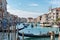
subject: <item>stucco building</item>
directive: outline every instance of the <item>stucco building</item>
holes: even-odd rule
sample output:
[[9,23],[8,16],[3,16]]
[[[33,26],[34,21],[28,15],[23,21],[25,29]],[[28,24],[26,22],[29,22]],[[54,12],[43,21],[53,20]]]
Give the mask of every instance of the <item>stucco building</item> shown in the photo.
[[27,23],[27,18],[20,18],[20,22],[23,23]]
[[34,22],[34,19],[30,17],[28,19],[27,17],[27,22],[30,22],[28,23]]
[[50,23],[54,23],[54,20],[55,22],[57,18],[60,18],[60,8],[54,8],[53,10],[52,8],[48,14],[48,22]]
[[47,23],[50,25],[53,25],[57,18],[60,18],[60,7],[58,8],[54,8],[47,12],[49,13],[45,14],[42,15],[41,20],[39,20],[40,18],[37,18],[37,21],[41,21],[39,22],[42,23],[43,26],[46,22]]
[[38,24],[39,21],[40,24],[42,17],[43,16],[39,16],[36,18]]
[[0,0],[0,21],[2,17],[5,18],[7,13],[7,4],[6,0]]

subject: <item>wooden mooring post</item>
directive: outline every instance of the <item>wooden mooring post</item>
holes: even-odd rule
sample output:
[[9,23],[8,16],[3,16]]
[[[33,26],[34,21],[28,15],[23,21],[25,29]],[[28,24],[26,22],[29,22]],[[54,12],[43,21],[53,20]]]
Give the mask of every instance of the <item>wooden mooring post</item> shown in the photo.
[[59,34],[58,40],[60,40],[60,31]]
[[16,40],[16,26],[12,26],[12,31],[11,36],[11,40]]
[[10,40],[10,29],[9,24],[7,30],[8,28],[8,40]]
[[22,32],[22,40],[24,40],[24,32]]
[[52,30],[52,32],[50,32],[50,40],[55,40],[55,34]]
[[4,31],[2,27],[2,39],[0,40],[3,40],[4,36]]
[[15,40],[20,40],[20,38],[18,34],[19,30],[18,32],[18,27],[17,30],[17,39]]

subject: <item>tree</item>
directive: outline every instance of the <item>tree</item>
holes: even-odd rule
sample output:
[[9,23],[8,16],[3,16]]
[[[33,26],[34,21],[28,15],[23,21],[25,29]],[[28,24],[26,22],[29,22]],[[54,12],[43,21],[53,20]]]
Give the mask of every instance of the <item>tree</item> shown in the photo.
[[56,20],[56,24],[59,25],[60,25],[60,18],[57,18]]
[[57,18],[56,21],[60,21],[60,18]]
[[56,22],[59,27],[59,32],[60,30],[60,18],[58,18],[57,17]]

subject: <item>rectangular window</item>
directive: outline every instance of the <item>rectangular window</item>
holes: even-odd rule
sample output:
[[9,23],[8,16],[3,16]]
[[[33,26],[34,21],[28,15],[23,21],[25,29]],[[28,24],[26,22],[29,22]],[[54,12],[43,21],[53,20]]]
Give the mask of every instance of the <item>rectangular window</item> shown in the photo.
[[58,13],[55,14],[58,15]]
[[55,15],[55,13],[52,14]]

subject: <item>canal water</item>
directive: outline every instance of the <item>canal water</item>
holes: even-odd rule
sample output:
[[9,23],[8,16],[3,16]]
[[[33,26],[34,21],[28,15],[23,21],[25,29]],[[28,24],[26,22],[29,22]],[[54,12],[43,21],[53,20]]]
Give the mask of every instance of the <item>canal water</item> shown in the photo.
[[[57,34],[59,31],[58,30],[60,29],[56,28],[51,27],[53,28],[50,27],[46,28],[47,27],[43,28],[42,26],[41,28],[39,24],[37,27],[35,25],[33,29],[30,24],[28,27],[18,32],[23,33],[24,32],[25,33],[37,35],[39,34],[42,35],[40,34],[45,34],[49,32],[49,31],[53,31]],[[46,38],[36,38],[28,37],[24,37],[24,40],[50,40],[50,37]],[[3,38],[3,40],[8,40],[8,35],[7,34],[9,33],[4,33],[4,35],[1,33],[0,34],[1,35],[3,35],[3,36],[4,37],[0,36],[0,39]],[[16,28],[23,28],[24,27],[23,24],[19,24],[21,25],[17,25]],[[22,36],[18,36],[20,37],[20,40],[22,40]],[[58,37],[55,37],[55,40],[58,40]],[[11,36],[10,39],[11,40]]]
[[[50,40],[49,36],[48,38],[28,38],[24,40]],[[55,40],[58,40],[58,37],[56,37]]]

